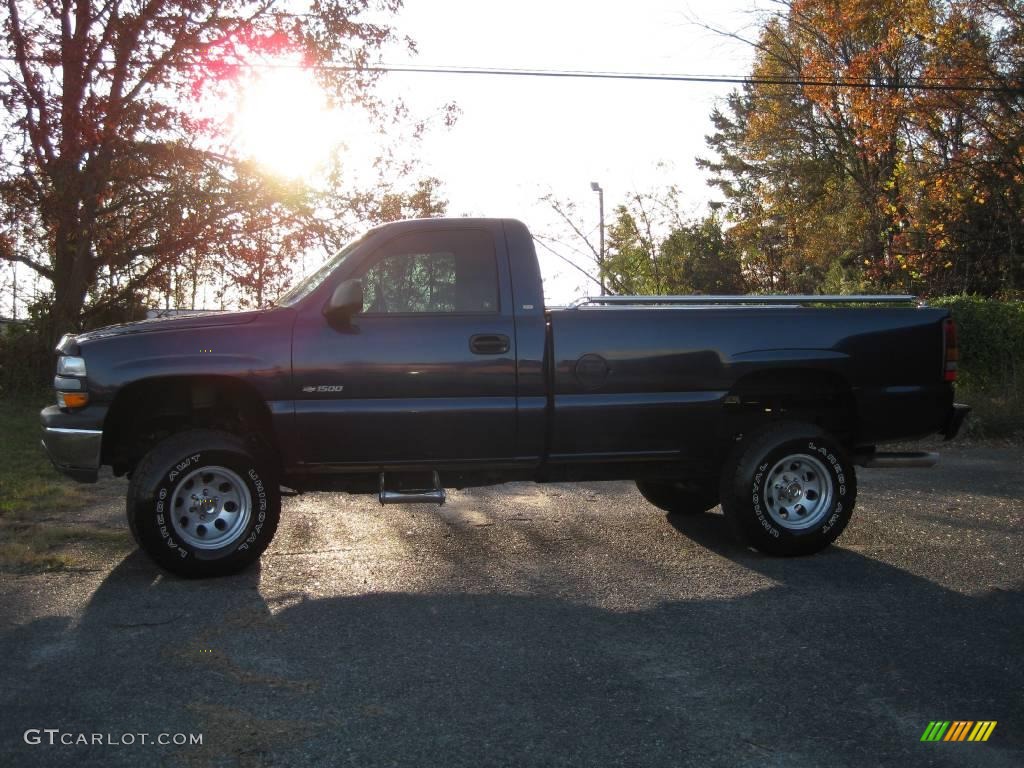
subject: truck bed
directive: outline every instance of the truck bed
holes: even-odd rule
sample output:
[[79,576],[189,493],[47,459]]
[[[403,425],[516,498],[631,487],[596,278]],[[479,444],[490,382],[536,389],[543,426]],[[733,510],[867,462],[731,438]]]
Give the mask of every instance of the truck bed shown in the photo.
[[809,397],[824,388],[849,398],[859,417],[858,442],[871,443],[939,430],[953,398],[941,375],[943,310],[927,308],[839,308],[748,306],[611,306],[586,306],[552,310],[548,314],[551,341],[553,426],[550,453],[553,460],[569,460],[616,449],[647,455],[684,450],[698,457],[720,425],[717,416],[729,399],[772,390],[773,384],[802,382]]

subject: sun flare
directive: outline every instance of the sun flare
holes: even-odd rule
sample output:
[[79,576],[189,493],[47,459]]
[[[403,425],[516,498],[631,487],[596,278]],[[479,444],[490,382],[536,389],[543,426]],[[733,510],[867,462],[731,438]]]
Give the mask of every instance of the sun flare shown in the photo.
[[239,106],[234,118],[236,140],[242,154],[264,166],[276,174],[291,178],[309,178],[323,168],[342,142],[339,127],[339,111],[330,107],[327,96],[310,71],[297,67],[280,67],[262,71],[244,85],[239,97]]

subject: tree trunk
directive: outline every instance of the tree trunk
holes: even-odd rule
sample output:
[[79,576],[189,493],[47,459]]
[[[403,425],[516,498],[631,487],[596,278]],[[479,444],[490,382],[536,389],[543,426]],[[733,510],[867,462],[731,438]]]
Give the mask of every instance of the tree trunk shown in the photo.
[[67,226],[58,225],[55,239],[54,266],[54,301],[51,309],[49,335],[51,343],[56,344],[64,334],[81,329],[81,312],[84,304],[90,278],[87,253],[82,253],[83,249]]

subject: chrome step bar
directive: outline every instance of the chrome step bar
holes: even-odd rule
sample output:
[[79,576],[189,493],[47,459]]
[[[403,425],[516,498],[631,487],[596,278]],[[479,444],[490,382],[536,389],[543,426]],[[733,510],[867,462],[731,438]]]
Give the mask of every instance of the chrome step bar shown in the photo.
[[379,501],[381,505],[396,504],[429,503],[443,505],[446,500],[446,492],[440,484],[438,472],[433,471],[433,489],[417,489],[405,491],[387,490],[385,482],[385,473],[381,472],[379,476]]
[[878,452],[856,455],[854,462],[858,466],[869,468],[927,468],[932,467],[939,462],[939,453],[935,452],[917,451],[915,452]]

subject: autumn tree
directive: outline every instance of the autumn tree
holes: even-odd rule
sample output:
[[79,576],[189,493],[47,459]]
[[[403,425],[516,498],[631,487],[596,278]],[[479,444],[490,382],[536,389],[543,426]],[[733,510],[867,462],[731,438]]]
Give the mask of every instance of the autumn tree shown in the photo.
[[411,189],[403,189],[393,184],[386,187],[360,192],[344,199],[346,207],[356,214],[360,221],[372,224],[378,224],[406,219],[443,217],[447,214],[448,202],[442,191],[442,183],[437,177],[427,177],[418,180]]
[[[882,0],[845,0],[839,3],[812,0],[784,2],[785,12],[766,21],[757,40],[752,84],[731,96],[725,107],[711,114],[716,130],[708,144],[719,156],[702,162],[726,196],[756,282],[761,289],[812,291],[823,284],[830,267],[837,263],[884,267],[889,261],[895,211],[892,182],[899,157],[899,138],[906,112],[900,89],[858,87],[855,83],[893,84],[915,77],[914,5]],[[848,86],[796,85],[792,83],[852,83]]]
[[[315,213],[297,206],[289,219],[271,212],[264,213],[268,220],[255,226],[253,222],[239,222],[235,238],[221,245],[222,252],[214,259],[229,280],[219,279],[221,295],[230,292],[242,306],[262,307],[285,291],[295,279],[297,254],[321,253],[326,256],[369,226],[403,219],[445,216],[448,203],[442,192],[440,179],[428,176],[404,187],[396,181],[384,187],[365,190],[342,190],[334,187],[332,193],[318,197],[319,205]],[[334,217],[325,222],[328,211]]]
[[247,68],[251,56],[289,55],[307,65],[326,65],[317,76],[338,104],[374,105],[371,89],[376,76],[367,66],[377,51],[395,36],[391,28],[366,19],[367,12],[394,13],[401,0],[318,0],[298,14],[276,2],[169,0],[63,0],[6,0],[0,51],[0,99],[7,114],[1,121],[4,163],[0,170],[0,258],[25,264],[52,283],[51,333],[55,336],[80,325],[89,311],[98,311],[147,284],[185,254],[226,252],[243,231],[258,248],[268,232],[295,230],[297,218],[314,207],[309,191],[281,191],[216,136],[216,125],[196,109],[196,103]]
[[1024,288],[1024,171],[1024,8],[1011,0],[972,0],[952,4],[936,29],[927,61],[927,73],[934,81],[968,85],[981,84],[987,88],[922,92],[913,104],[914,132],[902,188],[909,225],[901,246],[912,270],[925,282],[944,292],[1015,293]]
[[711,116],[715,132],[707,141],[717,155],[714,160],[698,159],[698,163],[711,171],[711,181],[725,197],[729,242],[741,255],[747,288],[756,292],[817,292],[825,283],[829,270],[838,265],[859,264],[867,215],[848,176],[837,172],[824,147],[816,143],[810,105],[786,93],[780,85],[763,89],[749,86],[730,95],[723,109],[716,109]]
[[666,239],[661,243],[659,259],[668,294],[711,294],[730,295],[743,294],[747,288],[739,249],[729,233],[723,227],[718,213],[714,210],[706,216],[683,224],[672,230]]
[[937,4],[923,0],[789,0],[765,20],[757,39],[752,81],[711,114],[715,130],[708,140],[714,156],[700,161],[726,198],[732,235],[744,250],[744,262],[759,289],[803,291],[855,287],[865,281],[880,289],[992,291],[1019,285],[1020,253],[1020,198],[1021,16],[1019,3],[1008,0],[954,0]]

